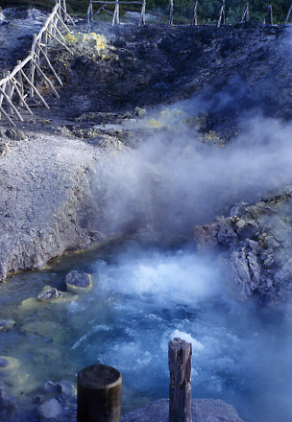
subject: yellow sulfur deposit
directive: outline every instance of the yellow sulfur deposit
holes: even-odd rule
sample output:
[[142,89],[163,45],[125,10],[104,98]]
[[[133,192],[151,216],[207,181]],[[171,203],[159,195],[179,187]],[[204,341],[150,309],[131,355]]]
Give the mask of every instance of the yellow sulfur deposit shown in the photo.
[[148,121],[147,124],[152,127],[159,128],[163,127],[162,126],[161,122],[160,121],[155,119],[152,119]]
[[69,33],[64,37],[67,43],[69,44],[84,43],[88,43],[94,46],[98,51],[104,49],[106,46],[106,42],[107,44],[106,38],[102,35],[93,32],[91,33],[85,34],[78,32],[74,34],[69,34]]

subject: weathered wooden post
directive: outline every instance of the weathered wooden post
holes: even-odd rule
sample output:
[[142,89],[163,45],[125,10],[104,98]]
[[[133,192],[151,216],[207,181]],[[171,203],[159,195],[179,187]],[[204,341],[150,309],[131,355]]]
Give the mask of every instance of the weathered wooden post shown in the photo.
[[224,26],[225,22],[225,0],[222,0],[222,6],[221,6],[219,18],[217,26],[218,29],[222,23]]
[[197,10],[198,0],[196,0],[194,1],[193,16],[191,24],[191,28],[197,25]]
[[146,4],[146,0],[142,0],[141,16],[140,19],[139,25],[145,25],[145,18]]
[[121,393],[122,377],[119,371],[112,367],[105,365],[92,365],[85,368],[79,372],[77,380],[77,422],[120,422]]
[[268,8],[268,15],[267,24],[273,25],[273,18],[272,5],[269,5]]
[[246,3],[244,11],[241,19],[241,23],[249,21],[249,3]]
[[191,376],[192,354],[192,344],[185,341],[179,338],[175,338],[173,341],[169,341],[169,348],[168,355],[170,376],[169,397],[169,422],[192,422],[191,401]]
[[173,25],[173,0],[169,0],[169,20],[168,24],[171,25]]
[[88,9],[87,12],[87,20],[88,24],[93,21],[93,11],[92,0],[90,0],[89,3]]
[[[7,83],[6,89],[6,93],[10,101],[7,106],[8,113],[13,114],[13,112],[14,112],[10,102],[12,102],[12,99],[14,91],[14,87],[10,78]],[[10,71],[8,71],[7,74],[8,77],[10,77]]]
[[285,22],[285,26],[287,24],[292,10],[292,4],[291,4],[286,17]]
[[112,25],[119,24],[119,0],[115,0],[115,7],[112,23]]

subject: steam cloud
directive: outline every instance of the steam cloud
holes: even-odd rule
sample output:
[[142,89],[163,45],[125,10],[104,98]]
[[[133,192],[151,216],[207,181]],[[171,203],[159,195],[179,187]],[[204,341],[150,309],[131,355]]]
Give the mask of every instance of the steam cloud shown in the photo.
[[[94,177],[94,186],[103,208],[102,227],[114,232],[124,232],[133,233],[149,226],[159,233],[178,234],[191,233],[195,224],[203,224],[210,221],[217,215],[228,214],[232,206],[239,201],[258,201],[268,192],[273,192],[280,187],[291,184],[292,176],[292,126],[275,119],[270,119],[259,116],[242,123],[240,133],[226,146],[222,148],[200,142],[200,134],[176,122],[171,113],[169,119],[164,120],[167,129],[151,135],[136,148],[126,148],[119,153],[111,155],[98,170],[98,177]],[[207,109],[206,103],[202,109],[198,100],[187,100],[173,107],[187,111],[194,116]]]

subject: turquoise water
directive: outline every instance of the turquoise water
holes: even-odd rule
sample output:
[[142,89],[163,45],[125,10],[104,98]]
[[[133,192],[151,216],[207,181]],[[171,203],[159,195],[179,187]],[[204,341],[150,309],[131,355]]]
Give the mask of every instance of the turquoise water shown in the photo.
[[[130,241],[116,243],[84,254],[69,255],[45,270],[15,275],[0,287],[0,319],[12,318],[16,323],[12,329],[0,333],[0,356],[9,356],[19,361],[19,367],[9,378],[0,371],[0,382],[10,394],[15,394],[21,406],[28,408],[32,406],[32,398],[37,395],[37,387],[41,382],[49,380],[56,382],[67,380],[75,384],[77,373],[85,366],[96,363],[102,363],[116,367],[123,375],[122,413],[142,406],[157,398],[168,397],[168,341],[178,336],[193,343],[192,388],[193,397],[220,398],[235,406],[241,417],[249,422],[291,422],[292,418],[292,357],[291,353],[292,337],[292,320],[289,307],[281,308],[263,308],[254,304],[238,303],[231,295],[220,278],[215,258],[198,257],[190,246],[169,249]],[[46,285],[65,291],[65,275],[73,269],[89,272],[93,277],[93,287],[91,292],[76,296],[65,293],[63,302],[45,304],[33,300]]]

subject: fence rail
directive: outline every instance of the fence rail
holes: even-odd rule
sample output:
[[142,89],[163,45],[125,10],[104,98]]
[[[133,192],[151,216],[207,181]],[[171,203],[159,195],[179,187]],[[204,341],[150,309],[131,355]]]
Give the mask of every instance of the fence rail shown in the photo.
[[33,41],[29,55],[21,61],[19,61],[12,71],[7,73],[0,81],[0,120],[4,116],[12,126],[16,126],[12,118],[16,116],[18,120],[23,121],[21,113],[16,106],[17,102],[19,107],[24,108],[32,115],[33,113],[27,102],[27,98],[37,97],[43,106],[50,110],[49,106],[35,85],[37,77],[43,78],[57,98],[59,96],[58,92],[49,78],[44,72],[41,67],[41,58],[44,58],[47,65],[59,85],[63,85],[61,80],[50,61],[48,55],[48,48],[52,40],[62,45],[68,51],[73,54],[66,44],[62,33],[58,27],[59,23],[69,34],[70,30],[63,19],[67,19],[74,23],[70,16],[66,12],[65,0],[62,0],[62,4],[58,2],[40,30],[38,34],[34,34]]
[[123,1],[117,0],[113,1],[93,0],[89,0],[89,5],[87,11],[87,19],[88,23],[92,22],[94,17],[92,4],[102,4],[103,6],[99,8],[97,12],[95,13],[97,14],[102,10],[103,10],[108,13],[109,11],[105,10],[105,6],[110,5],[114,5],[115,7],[113,15],[112,23],[113,25],[118,24],[120,23],[119,18],[119,5],[122,4],[137,5],[141,5],[141,12],[140,16],[139,25],[145,25],[146,0],[138,1],[127,1],[121,0]]

